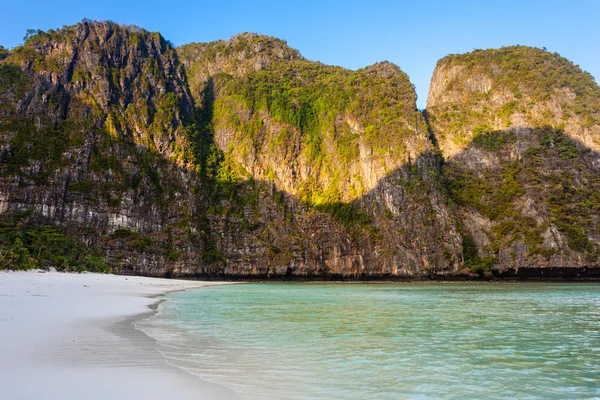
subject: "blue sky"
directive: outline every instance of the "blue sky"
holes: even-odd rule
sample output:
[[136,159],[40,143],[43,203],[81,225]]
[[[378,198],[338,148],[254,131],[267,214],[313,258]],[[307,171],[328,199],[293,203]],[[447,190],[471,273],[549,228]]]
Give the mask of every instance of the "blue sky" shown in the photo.
[[0,18],[0,44],[9,48],[21,43],[26,28],[47,29],[75,23],[83,18],[103,20],[107,19],[126,24],[135,24],[152,31],[159,31],[176,45],[224,39],[241,32],[256,32],[278,37],[285,40],[309,59],[355,69],[385,60],[398,64],[410,77],[417,89],[419,107],[424,108],[431,75],[437,60],[447,54],[467,52],[477,48],[493,48],[516,44],[545,47],[566,57],[596,77],[600,78],[600,0],[555,0],[453,1],[329,1],[325,0],[285,1],[235,1],[231,0],[195,1],[122,1],[107,0],[102,2],[30,0],[24,4],[14,1],[3,3]]

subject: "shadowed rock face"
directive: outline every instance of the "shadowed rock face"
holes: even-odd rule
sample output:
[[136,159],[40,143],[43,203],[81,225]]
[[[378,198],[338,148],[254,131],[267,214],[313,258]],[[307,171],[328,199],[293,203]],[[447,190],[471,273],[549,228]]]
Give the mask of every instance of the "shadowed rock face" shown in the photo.
[[[299,277],[450,277],[469,269],[482,272],[491,268],[509,277],[513,268],[588,266],[597,262],[597,168],[595,104],[589,100],[584,110],[578,96],[594,99],[584,79],[551,91],[530,114],[518,115],[523,105],[512,98],[534,102],[540,94],[520,84],[520,93],[512,94],[482,60],[462,66],[460,58],[439,62],[428,103],[429,124],[415,106],[416,94],[406,75],[394,64],[380,63],[354,72],[309,61],[280,40],[253,34],[241,34],[227,41],[173,47],[158,34],[106,22],[85,21],[74,26],[33,35],[22,47],[0,53],[0,213],[12,229],[49,224],[103,252],[106,262],[121,273],[161,276]],[[567,122],[536,125],[537,117],[550,110]],[[514,80],[506,63],[497,66]],[[502,126],[501,131],[482,130],[484,126]],[[11,246],[0,233],[0,246]],[[564,77],[573,75],[566,67]]]
[[[405,166],[390,174],[375,188],[356,201],[355,205],[341,203],[329,205],[325,213],[300,202],[292,197],[276,191],[272,185],[250,182],[240,183],[238,195],[245,198],[258,196],[254,206],[245,205],[240,211],[230,210],[227,216],[209,214],[218,245],[229,262],[223,272],[234,275],[284,276],[290,274],[297,276],[346,277],[359,278],[445,276],[455,273],[459,264],[461,245],[460,238],[451,219],[439,187],[439,158],[426,154],[413,164]],[[231,203],[243,202],[236,197]]]
[[[31,117],[39,116],[43,110],[48,123],[56,124],[65,119],[86,117],[104,122],[108,131],[119,129],[121,134],[132,138],[136,145],[144,146],[157,151],[166,158],[177,157],[174,150],[175,144],[185,148],[185,135],[177,130],[184,125],[184,118],[190,117],[192,112],[192,100],[188,90],[183,69],[176,59],[174,49],[157,33],[150,33],[138,28],[125,28],[112,23],[83,23],[49,33],[40,33],[32,37],[27,43],[12,54],[10,64],[19,66],[25,74],[34,78],[34,89],[17,107],[17,111]],[[169,113],[165,119],[157,111]]]

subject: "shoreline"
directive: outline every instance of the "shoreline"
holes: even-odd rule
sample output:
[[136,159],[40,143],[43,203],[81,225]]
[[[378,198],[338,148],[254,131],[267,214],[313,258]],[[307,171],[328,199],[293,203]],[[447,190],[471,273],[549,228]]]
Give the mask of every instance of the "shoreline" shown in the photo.
[[[237,275],[227,274],[207,274],[174,276],[165,279],[177,279],[189,281],[248,283],[279,282],[329,282],[333,283],[340,282],[357,283],[430,282],[484,282],[488,281],[495,282],[600,282],[600,266],[576,267],[528,267],[514,268],[501,271],[495,270],[478,273],[471,272],[464,270],[446,274],[416,275],[412,276],[384,274],[378,275],[357,274],[351,275],[335,274],[319,275],[269,274],[241,274]],[[136,276],[134,275],[122,275],[126,276]],[[161,275],[156,278],[163,278]]]
[[86,273],[82,274],[34,271],[0,271],[0,353],[4,357],[0,367],[0,399],[22,400],[34,398],[44,398],[52,400],[121,398],[153,400],[166,398],[219,400],[240,399],[239,395],[230,389],[204,380],[200,377],[168,363],[158,350],[156,341],[134,325],[135,321],[150,317],[156,312],[162,296],[173,292],[222,284],[193,281]]
[[[222,276],[218,277],[212,276],[184,276],[173,278],[166,278],[147,276],[143,276],[152,279],[178,280],[190,282],[200,282],[205,283],[218,282],[230,284],[241,284],[246,283],[267,284],[271,283],[276,284],[282,283],[291,284],[308,284],[312,283],[319,284],[396,284],[413,283],[417,284],[462,283],[573,283],[600,283],[600,278],[594,277],[531,277],[527,278],[509,277],[466,277],[461,275],[451,276],[421,277],[364,277],[353,278],[349,277],[295,276],[292,279],[281,276],[273,276],[269,277],[261,276],[251,276],[246,275],[238,277],[230,276]],[[131,277],[136,275],[117,275]]]

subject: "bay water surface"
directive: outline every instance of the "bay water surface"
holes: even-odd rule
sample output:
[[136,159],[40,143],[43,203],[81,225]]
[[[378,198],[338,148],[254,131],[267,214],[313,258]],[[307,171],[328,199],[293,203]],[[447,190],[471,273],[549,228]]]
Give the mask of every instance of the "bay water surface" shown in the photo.
[[159,349],[168,362],[210,381],[230,387],[246,399],[444,399],[462,398],[579,399],[600,398],[600,284],[540,283],[282,284],[268,283],[215,286],[170,294],[153,317],[137,322],[136,326],[157,340]]

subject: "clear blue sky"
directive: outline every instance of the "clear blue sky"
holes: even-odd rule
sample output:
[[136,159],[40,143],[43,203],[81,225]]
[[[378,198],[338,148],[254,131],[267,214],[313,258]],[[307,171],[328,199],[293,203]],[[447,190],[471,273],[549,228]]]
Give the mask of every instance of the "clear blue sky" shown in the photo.
[[436,1],[347,1],[307,0],[302,1],[220,0],[204,1],[106,0],[101,2],[30,0],[26,2],[5,1],[0,14],[0,44],[9,48],[21,43],[26,28],[46,29],[75,23],[84,18],[103,20],[107,19],[124,24],[135,24],[152,31],[158,31],[177,45],[228,38],[237,33],[248,31],[275,36],[285,40],[309,59],[355,69],[385,60],[398,64],[410,77],[417,89],[420,109],[424,107],[430,78],[436,61],[447,54],[467,52],[477,48],[493,48],[516,44],[545,47],[566,57],[596,77],[600,77],[600,0]]

